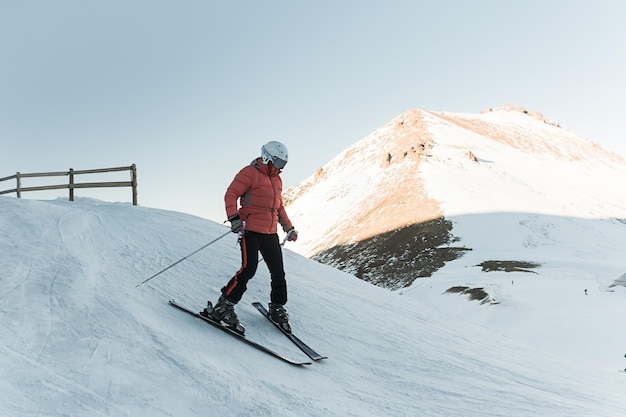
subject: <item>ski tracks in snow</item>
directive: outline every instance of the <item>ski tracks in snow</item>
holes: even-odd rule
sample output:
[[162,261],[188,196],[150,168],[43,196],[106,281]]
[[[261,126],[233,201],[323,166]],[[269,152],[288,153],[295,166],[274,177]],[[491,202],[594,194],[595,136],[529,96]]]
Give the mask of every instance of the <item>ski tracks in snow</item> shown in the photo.
[[[88,388],[88,385],[77,382],[73,377],[66,377],[60,372],[38,360],[33,359],[6,346],[0,348],[8,355],[14,358],[14,368],[4,371],[20,386],[26,386],[26,390],[31,392],[30,399],[33,404],[34,409],[30,410],[20,409],[10,410],[11,404],[6,402],[2,412],[8,412],[11,416],[28,415],[38,415],[42,412],[41,406],[47,403],[50,399],[62,397],[77,404],[83,411],[83,415],[98,416],[130,416],[128,412],[116,406],[113,396],[110,391],[104,396],[93,390]],[[48,377],[43,380],[39,378],[34,379],[29,376],[33,368],[44,372]],[[53,412],[49,410],[45,413]]]

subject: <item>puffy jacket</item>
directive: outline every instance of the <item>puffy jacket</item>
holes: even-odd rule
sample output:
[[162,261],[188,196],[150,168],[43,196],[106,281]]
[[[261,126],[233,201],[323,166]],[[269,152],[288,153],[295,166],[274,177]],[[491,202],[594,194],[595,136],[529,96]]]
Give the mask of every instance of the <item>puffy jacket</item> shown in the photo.
[[[246,222],[244,229],[260,233],[269,234],[277,232],[277,223],[279,222],[285,232],[294,227],[293,226],[285,210],[282,199],[282,180],[280,176],[280,170],[269,164],[263,165],[260,158],[258,158],[249,165],[240,170],[227,189],[224,197],[226,213],[229,218],[239,212],[241,220]],[[238,199],[240,204],[240,209],[237,203]]]

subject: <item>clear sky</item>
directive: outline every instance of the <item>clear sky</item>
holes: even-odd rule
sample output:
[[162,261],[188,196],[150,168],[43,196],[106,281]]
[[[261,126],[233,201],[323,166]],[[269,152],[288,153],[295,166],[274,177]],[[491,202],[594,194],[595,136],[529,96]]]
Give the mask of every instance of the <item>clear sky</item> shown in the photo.
[[[237,171],[260,154],[260,146],[268,140],[281,140],[290,150],[290,159],[283,174],[285,186],[296,185],[337,154],[404,111],[412,108],[469,113],[511,102],[537,112],[626,157],[626,0],[436,1],[326,1],[93,0],[0,0],[0,178],[16,173],[98,168],[137,164],[140,205],[186,212],[219,221],[224,220],[223,193]],[[77,191],[76,194],[130,202],[129,189]],[[28,193],[26,198],[47,198],[47,193]],[[1,182],[0,189],[14,188],[14,183]]]

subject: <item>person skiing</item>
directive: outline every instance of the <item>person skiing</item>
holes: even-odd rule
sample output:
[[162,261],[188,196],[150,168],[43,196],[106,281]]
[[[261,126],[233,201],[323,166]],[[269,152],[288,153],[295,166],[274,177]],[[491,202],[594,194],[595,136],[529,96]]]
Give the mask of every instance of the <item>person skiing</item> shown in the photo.
[[209,301],[201,314],[223,323],[230,328],[242,334],[246,331],[238,319],[234,307],[241,299],[247,288],[248,281],[255,275],[259,261],[258,257],[259,251],[270,271],[271,283],[269,310],[270,319],[287,332],[291,332],[288,315],[284,307],[287,302],[287,287],[284,268],[282,250],[277,231],[277,226],[279,222],[289,241],[297,241],[298,234],[287,214],[282,199],[282,181],[280,174],[288,161],[288,152],[285,145],[277,141],[270,141],[261,147],[261,156],[252,161],[251,164],[241,169],[228,187],[224,197],[226,214],[233,233],[238,233],[241,252],[241,267],[221,290],[221,294],[215,306]]

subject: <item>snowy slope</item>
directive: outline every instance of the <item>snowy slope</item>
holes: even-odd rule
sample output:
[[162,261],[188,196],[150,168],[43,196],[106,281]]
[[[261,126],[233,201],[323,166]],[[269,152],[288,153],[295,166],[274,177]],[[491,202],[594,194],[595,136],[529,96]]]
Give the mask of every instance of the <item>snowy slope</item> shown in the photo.
[[[624,374],[616,371],[624,366],[625,335],[616,331],[616,318],[626,314],[626,295],[622,287],[578,297],[577,277],[549,269],[540,279],[528,279],[528,274],[507,274],[506,279],[515,279],[515,292],[507,291],[506,315],[455,296],[412,288],[403,293],[384,290],[285,250],[290,291],[289,309],[296,334],[330,358],[305,369],[292,367],[253,349],[166,305],[171,297],[200,308],[207,299],[212,299],[237,267],[239,254],[231,234],[137,289],[137,283],[226,232],[222,225],[183,214],[89,200],[72,202],[22,200],[0,197],[0,339],[0,416],[377,416],[623,416],[626,406]],[[306,359],[249,304],[254,300],[268,301],[268,273],[262,266],[237,310],[250,337],[295,358]],[[441,280],[474,281],[486,276],[480,270],[449,264]],[[561,342],[547,336],[569,332],[577,323],[588,330]],[[598,254],[604,254],[603,237],[598,233],[586,237]],[[528,327],[540,316],[545,318],[541,334],[530,334]],[[578,360],[552,353],[555,345]],[[569,257],[555,248],[550,252],[556,257]],[[486,241],[485,236],[474,236],[473,242]],[[608,280],[597,276],[601,289]],[[594,337],[603,337],[600,349]],[[546,337],[551,346],[540,346]]]
[[[626,178],[626,161],[573,132],[536,119],[522,112],[505,108],[481,114],[464,114],[430,113],[429,130],[436,139],[430,158],[420,166],[422,175],[425,179],[428,195],[437,200],[446,216],[487,212],[523,212],[591,218],[626,218],[626,195],[622,192]],[[477,161],[472,160],[467,156],[471,151]]]

